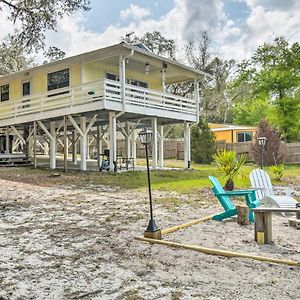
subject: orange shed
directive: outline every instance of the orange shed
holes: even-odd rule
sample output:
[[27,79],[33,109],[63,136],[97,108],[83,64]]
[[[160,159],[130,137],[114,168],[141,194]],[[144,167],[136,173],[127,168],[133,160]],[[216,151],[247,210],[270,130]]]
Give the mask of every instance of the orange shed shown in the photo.
[[243,126],[228,124],[222,124],[208,123],[209,127],[216,137],[216,141],[226,141],[226,143],[230,143],[247,142],[252,141],[257,131],[257,127],[249,126]]

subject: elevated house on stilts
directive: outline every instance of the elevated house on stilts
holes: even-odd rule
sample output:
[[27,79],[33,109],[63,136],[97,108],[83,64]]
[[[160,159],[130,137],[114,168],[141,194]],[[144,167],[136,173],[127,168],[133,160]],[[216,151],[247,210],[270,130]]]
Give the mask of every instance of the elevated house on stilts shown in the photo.
[[[101,164],[102,140],[106,140],[109,151],[109,169],[114,170],[114,163],[117,159],[117,131],[124,135],[126,148],[126,157],[135,159],[136,151],[137,129],[145,127],[151,128],[153,132],[152,147],[152,156],[153,168],[163,167],[164,159],[163,155],[164,125],[171,124],[184,123],[184,161],[185,167],[189,167],[190,157],[190,127],[193,122],[197,122],[199,115],[199,82],[206,74],[151,53],[142,45],[129,45],[123,42],[116,45],[74,56],[58,61],[0,77],[1,98],[0,107],[0,158],[13,156],[16,149],[23,152],[26,157],[31,157],[34,164],[37,165],[37,146],[42,147],[49,158],[49,165],[52,170],[57,168],[57,146],[63,145],[65,150],[64,156],[67,157],[68,149],[72,150],[72,160],[76,165],[79,156],[81,171],[87,170],[87,153],[89,145],[89,136],[93,136],[96,141],[98,164]],[[167,92],[167,85],[193,81],[194,91],[190,97],[183,97]],[[65,158],[65,167],[68,162]]]

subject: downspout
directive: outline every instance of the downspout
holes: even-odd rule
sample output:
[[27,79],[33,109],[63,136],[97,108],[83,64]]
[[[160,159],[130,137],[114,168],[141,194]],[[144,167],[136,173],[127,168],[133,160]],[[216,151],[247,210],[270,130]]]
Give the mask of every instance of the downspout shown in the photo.
[[199,81],[201,80],[195,80],[194,83],[195,98],[196,102],[196,114],[197,122],[195,124],[196,126],[199,122],[200,112],[200,102],[199,85]]
[[126,86],[125,88],[126,82],[126,75],[125,68],[126,60],[134,54],[134,49],[131,49],[131,53],[127,56],[126,57],[120,56],[119,59],[119,70],[121,85],[121,91],[122,107],[122,111],[118,113],[115,117],[116,119],[125,113],[126,105],[125,97],[126,93]]

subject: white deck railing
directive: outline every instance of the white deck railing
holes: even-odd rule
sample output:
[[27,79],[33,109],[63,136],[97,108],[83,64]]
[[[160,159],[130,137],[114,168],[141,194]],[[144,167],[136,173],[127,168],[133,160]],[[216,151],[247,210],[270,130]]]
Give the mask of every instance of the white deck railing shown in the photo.
[[[85,105],[100,101],[119,103],[122,104],[121,93],[121,86],[120,82],[104,79],[106,80],[95,81],[76,86],[72,86],[44,93],[31,95],[14,100],[10,100],[0,103],[0,120],[15,118],[36,113],[41,113],[65,108]],[[157,109],[195,115],[196,113],[196,105],[194,99],[185,98],[180,96],[170,94],[126,84],[125,97],[126,105],[133,107],[156,108]],[[95,105],[95,110],[98,109]]]

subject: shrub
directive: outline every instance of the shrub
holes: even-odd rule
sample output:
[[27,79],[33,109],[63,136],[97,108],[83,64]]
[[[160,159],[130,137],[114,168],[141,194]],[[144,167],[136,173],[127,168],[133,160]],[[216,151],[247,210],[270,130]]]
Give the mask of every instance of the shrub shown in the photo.
[[223,175],[227,180],[225,184],[225,190],[233,190],[234,188],[234,179],[238,176],[242,166],[245,164],[245,159],[246,159],[245,155],[241,155],[241,156],[239,160],[237,160],[236,155],[236,153],[232,151],[228,151],[224,150],[224,151],[219,152],[213,156],[214,160],[217,164],[218,165],[218,169]]
[[204,118],[200,118],[199,123],[191,128],[191,148],[192,160],[197,163],[211,163],[213,160],[213,155],[216,153],[215,136],[210,129],[207,123]]
[[280,165],[275,165],[271,166],[271,170],[274,175],[274,179],[278,180],[280,181],[283,175],[285,166],[283,165],[285,164],[278,164]]
[[276,165],[282,163],[284,155],[285,150],[284,145],[281,141],[279,133],[275,129],[271,127],[267,121],[263,119],[260,122],[258,126],[258,131],[256,137],[252,146],[252,150],[254,161],[257,165],[261,165],[261,147],[258,143],[258,138],[263,136],[267,138],[263,153],[263,162],[265,166]]

